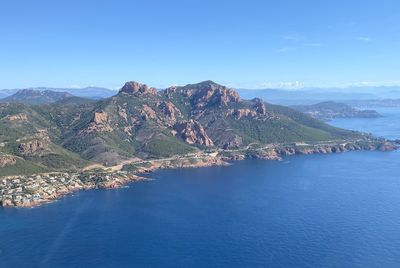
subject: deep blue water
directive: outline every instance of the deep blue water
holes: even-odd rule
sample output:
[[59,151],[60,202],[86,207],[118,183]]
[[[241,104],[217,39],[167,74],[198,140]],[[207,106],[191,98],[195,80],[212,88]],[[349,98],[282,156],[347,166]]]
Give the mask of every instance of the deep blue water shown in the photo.
[[[129,188],[80,192],[62,199],[54,203],[31,209],[0,209],[0,267],[399,267],[400,258],[400,152],[355,152],[339,154],[288,157],[282,161],[253,160],[236,162],[228,167],[216,167],[196,169],[164,170],[151,175],[155,180],[130,184]],[[396,123],[384,130],[386,124],[377,122],[369,131],[383,135],[400,136]],[[397,120],[396,115],[375,120]],[[354,129],[359,119],[349,119]],[[335,122],[335,125],[346,124],[346,121]]]

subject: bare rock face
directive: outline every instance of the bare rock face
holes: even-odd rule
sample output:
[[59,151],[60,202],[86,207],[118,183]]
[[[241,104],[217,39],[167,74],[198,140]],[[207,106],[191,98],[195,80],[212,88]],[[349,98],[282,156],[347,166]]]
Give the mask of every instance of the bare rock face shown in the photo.
[[104,111],[97,111],[99,112],[95,112],[92,119],[87,128],[83,131],[84,133],[99,132],[111,132],[114,130],[113,129],[109,123],[109,118],[108,114]]
[[173,93],[175,93],[177,91],[177,87],[176,86],[172,86],[164,90],[164,95],[169,98],[171,98]]
[[258,98],[255,98],[252,100],[254,108],[258,113],[262,115],[266,115],[267,113],[267,109],[265,104],[262,100]]
[[256,111],[249,109],[238,109],[234,111],[234,114],[237,119],[239,119],[246,116],[250,116],[253,117],[257,115]]
[[0,155],[0,167],[10,166],[16,164],[16,161],[15,157],[14,157],[10,155]]
[[143,117],[145,120],[152,119],[156,118],[156,112],[149,106],[145,104],[143,104],[142,107],[142,111],[141,113]]
[[198,144],[206,146],[212,146],[213,142],[208,136],[204,129],[200,123],[192,119],[191,120],[179,122],[174,127],[177,132],[187,143],[192,144]]
[[181,112],[180,111],[173,103],[165,101],[162,101],[157,104],[160,108],[162,112],[166,115],[167,119],[171,122],[176,122],[176,116],[181,116]]
[[395,150],[399,148],[398,146],[392,143],[385,142],[385,143],[378,145],[377,149],[380,151],[391,151]]
[[9,121],[27,121],[27,115],[22,113],[18,113],[20,114],[10,115],[5,118]]
[[155,95],[157,94],[157,90],[156,89],[152,87],[149,87],[145,84],[143,84],[133,81],[125,83],[125,84],[119,92],[122,93],[132,94],[139,95],[146,94]]
[[224,141],[221,145],[223,149],[227,149],[238,148],[243,145],[243,138],[238,135],[232,135],[234,136]]
[[36,139],[23,143],[19,144],[18,148],[20,153],[23,155],[37,155],[42,153],[48,149],[48,142],[45,140],[43,140]]
[[202,108],[208,106],[221,106],[219,105],[225,106],[231,103],[236,103],[240,101],[240,97],[237,92],[224,86],[215,83],[211,81],[207,81],[194,85],[189,85],[185,86],[183,92],[187,97],[191,97],[192,101],[196,108]]

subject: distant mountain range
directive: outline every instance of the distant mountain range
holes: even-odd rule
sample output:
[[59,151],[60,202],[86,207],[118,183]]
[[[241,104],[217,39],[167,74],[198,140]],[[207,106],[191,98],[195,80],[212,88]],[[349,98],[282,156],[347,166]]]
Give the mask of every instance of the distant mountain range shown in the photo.
[[44,92],[48,91],[59,92],[63,92],[68,93],[74,96],[91,99],[98,99],[107,98],[117,94],[117,91],[105,88],[99,87],[72,88],[60,88],[40,87],[34,87],[36,88],[18,89],[6,89],[0,90],[0,99],[8,97],[22,90],[29,90],[29,92],[35,91]]
[[[290,89],[238,89],[237,92],[241,95],[243,99],[247,99],[260,98],[271,103],[286,105],[305,105],[328,101],[334,101],[348,104],[352,106],[400,106],[400,86],[392,86],[390,87],[360,87],[338,88],[314,88]],[[37,87],[27,89],[43,92],[48,91],[61,92],[65,92],[78,97],[95,100],[108,98],[117,94],[117,91],[100,87],[72,88],[61,88]],[[9,97],[22,89],[4,89],[0,91],[0,100]]]
[[14,102],[21,103],[38,104],[42,104],[51,103],[72,97],[73,97],[73,95],[69,93],[65,92],[59,92],[48,90],[42,90],[44,91],[29,89],[23,89],[18,91],[14,94],[5,98],[0,100],[0,102]]
[[291,105],[314,104],[319,102],[330,101],[345,102],[353,100],[372,100],[395,99],[400,99],[400,86],[393,86],[389,87],[360,87],[338,88],[305,88],[288,90],[290,89],[238,89],[239,94],[245,98],[249,99],[257,97],[273,103],[287,105]]

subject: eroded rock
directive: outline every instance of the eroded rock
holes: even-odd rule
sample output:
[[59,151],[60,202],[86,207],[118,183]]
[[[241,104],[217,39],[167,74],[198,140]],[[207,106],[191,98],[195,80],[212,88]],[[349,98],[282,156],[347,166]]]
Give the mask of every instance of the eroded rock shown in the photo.
[[211,146],[213,145],[213,141],[209,138],[206,132],[200,123],[192,119],[191,120],[179,122],[180,123],[175,124],[174,128],[177,132],[185,141],[186,142],[190,144],[198,144],[206,146]]
[[148,87],[146,84],[142,84],[135,81],[131,81],[126,83],[125,84],[121,89],[119,92],[121,93],[134,94],[138,95],[143,94],[148,94],[155,95],[157,94],[157,90],[156,89],[152,87]]

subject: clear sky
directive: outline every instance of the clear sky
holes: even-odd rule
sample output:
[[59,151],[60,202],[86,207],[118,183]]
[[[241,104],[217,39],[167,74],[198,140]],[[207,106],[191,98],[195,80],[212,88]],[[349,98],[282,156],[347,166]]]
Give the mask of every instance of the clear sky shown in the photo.
[[158,87],[196,82],[209,79],[235,87],[257,88],[287,86],[342,86],[358,84],[400,84],[400,1],[345,0],[284,0],[266,1],[185,0],[109,1],[95,0],[2,0],[0,4],[0,88],[11,88],[37,86],[84,86],[93,85],[118,88],[127,80],[136,80]]

